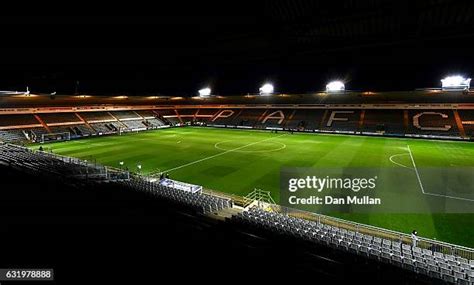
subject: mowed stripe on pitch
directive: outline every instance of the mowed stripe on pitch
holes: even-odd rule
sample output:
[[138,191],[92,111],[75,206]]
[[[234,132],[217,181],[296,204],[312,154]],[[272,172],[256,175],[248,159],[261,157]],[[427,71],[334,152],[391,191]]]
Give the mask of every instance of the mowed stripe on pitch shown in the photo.
[[224,155],[228,153],[234,152],[260,143],[284,136],[287,134],[283,134],[276,137],[272,137],[262,140],[256,142],[250,143],[246,145],[235,148],[210,156],[197,160],[184,164],[183,165],[162,171],[162,173],[165,172],[167,173],[170,172],[186,167],[196,164]]

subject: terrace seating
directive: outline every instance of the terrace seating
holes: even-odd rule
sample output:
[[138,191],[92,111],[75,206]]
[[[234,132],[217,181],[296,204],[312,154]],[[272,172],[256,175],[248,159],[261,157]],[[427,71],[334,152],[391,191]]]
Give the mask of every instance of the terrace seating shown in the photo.
[[114,111],[116,112],[111,112],[112,115],[116,117],[116,118],[120,120],[125,119],[142,119],[142,118],[138,116],[135,112],[131,111]]
[[72,128],[75,130],[76,134],[82,134],[82,136],[86,136],[90,135],[94,133],[90,128],[83,124],[79,125],[77,125]]
[[37,141],[41,140],[41,136],[44,134],[48,134],[49,133],[46,129],[41,127],[42,128],[37,128],[29,129],[28,132],[30,134],[30,138],[33,140]]
[[[96,176],[103,177],[107,172],[104,167],[94,164],[90,164],[80,160],[66,157],[62,158],[45,152],[36,152],[26,148],[8,144],[0,144],[0,163],[6,165],[16,168],[22,169],[28,172],[49,174],[56,177],[73,178],[81,180],[86,180]],[[231,200],[200,193],[193,193],[160,185],[154,182],[150,182],[140,178],[122,180],[115,182],[137,191],[142,191],[154,196],[163,198],[192,207],[204,213],[215,212],[230,207],[233,205]]]
[[363,126],[361,130],[363,132],[376,133],[380,133],[398,135],[403,135],[405,132],[403,124],[403,110],[387,110],[369,109],[365,110],[365,114],[364,119]]
[[82,117],[83,118],[90,123],[104,121],[116,121],[115,119],[106,112],[81,112],[80,114]]
[[136,111],[136,113],[143,117],[143,118],[148,119],[156,117],[156,115],[153,111],[149,110],[140,110]]
[[0,118],[0,127],[7,126],[11,126],[30,125],[38,125],[40,124],[36,118],[32,115],[1,115]]
[[50,127],[51,132],[54,133],[59,133],[68,132],[72,135],[70,136],[74,136],[76,135],[73,129],[72,130],[72,126],[66,125],[68,126],[60,126]]
[[465,122],[463,125],[465,132],[466,136],[473,138],[474,136],[474,111],[472,110],[458,110],[459,116],[460,116],[462,121]]
[[81,120],[73,113],[49,113],[45,114],[39,114],[40,118],[48,125],[52,124],[63,123],[76,122],[81,123]]
[[169,123],[173,125],[177,125],[181,123],[181,122],[178,117],[166,117],[166,119]]
[[0,163],[24,170],[28,172],[50,174],[59,177],[67,177],[71,178],[74,177],[78,178],[83,177],[92,177],[96,174],[100,174],[104,172],[103,167],[95,167],[84,163],[77,160],[68,158],[61,160],[54,156],[43,152],[35,152],[22,147],[6,144],[0,144]]
[[460,137],[459,132],[455,121],[453,112],[450,110],[410,110],[409,113],[410,122],[409,123],[409,127],[407,131],[408,134],[438,136],[443,136]]
[[163,122],[157,118],[154,118],[150,119],[146,119],[146,121],[148,124],[147,126],[150,128],[155,128],[166,125]]
[[216,212],[225,208],[232,207],[232,201],[229,199],[225,199],[201,193],[193,193],[161,185],[155,182],[151,182],[141,179],[132,179],[132,180],[120,182],[132,189],[145,192],[153,196],[167,199],[192,207],[201,212],[204,213]]
[[118,123],[108,122],[110,123],[94,123],[90,124],[93,129],[98,133],[107,134],[119,132],[118,131],[119,128]]
[[[214,109],[210,108],[198,109],[178,109],[179,117],[174,109],[98,112],[83,112],[77,113],[93,127],[95,131],[89,130],[74,113],[48,113],[39,115],[53,132],[70,132],[73,137],[87,135],[94,133],[110,133],[117,132],[120,127],[124,130],[151,129],[166,125],[178,125],[182,122],[215,126],[232,126],[250,128],[280,128],[307,131],[311,131],[372,134],[377,134],[389,136],[414,136],[461,139],[461,134],[457,127],[453,110],[446,109],[428,109],[424,110],[404,109],[365,109],[362,124],[360,123],[362,109],[328,109],[319,106],[314,109],[280,109],[284,116],[283,120],[276,118],[270,119],[265,117],[278,110],[274,108],[262,109],[247,108],[235,109]],[[24,126],[27,133],[33,132],[33,138],[46,132],[36,118],[32,115],[0,115],[0,130],[17,129],[13,126]],[[474,113],[470,110],[458,110],[467,137],[474,137]],[[406,111],[408,122],[404,117]],[[277,112],[276,117],[281,114]]]
[[474,261],[469,261],[462,257],[435,251],[432,249],[423,249],[396,241],[384,239],[332,226],[281,214],[276,212],[266,211],[256,207],[246,210],[233,217],[235,221],[261,228],[277,233],[284,234],[307,240],[337,249],[350,252],[419,273],[443,280],[447,282],[463,284],[470,284],[474,279],[474,275],[471,263],[474,265]]
[[291,129],[312,130],[319,129],[324,114],[324,110],[320,109],[297,109],[292,118],[287,122],[286,127]]
[[134,120],[120,121],[125,125],[126,125],[128,129],[133,130],[138,129],[142,129],[147,127],[144,123],[143,119],[139,119],[141,120]]
[[215,115],[214,119],[209,120],[209,124],[222,125],[233,125],[233,123],[234,119],[238,116],[241,110],[239,109],[222,109],[224,110],[219,110]]
[[193,118],[197,111],[197,109],[177,109],[177,110],[179,114],[182,118],[188,118],[185,120],[190,120],[190,118]]
[[265,110],[261,109],[244,109],[239,115],[238,113],[238,116],[234,118],[230,124],[238,126],[246,126],[251,127],[257,124],[262,115],[264,114]]
[[[343,132],[354,133],[358,130],[360,115],[360,110],[326,110],[328,111],[322,125],[322,130],[339,132]],[[331,115],[334,114],[334,118],[331,121]]]
[[16,130],[10,130],[6,131],[4,130],[0,130],[0,141],[9,142],[17,142],[26,141],[27,139],[23,131],[23,130],[18,129]]
[[[274,109],[269,109],[259,122],[254,126],[263,128],[267,127],[274,128],[284,128],[290,115],[292,114],[293,110],[287,109],[280,109],[282,110]],[[280,119],[282,114],[284,119]],[[274,119],[277,118],[279,119]]]
[[73,137],[79,137],[92,135],[93,131],[83,124],[79,124],[81,125],[70,125],[58,126],[50,127],[50,129],[52,133],[56,133],[69,132],[72,138]]

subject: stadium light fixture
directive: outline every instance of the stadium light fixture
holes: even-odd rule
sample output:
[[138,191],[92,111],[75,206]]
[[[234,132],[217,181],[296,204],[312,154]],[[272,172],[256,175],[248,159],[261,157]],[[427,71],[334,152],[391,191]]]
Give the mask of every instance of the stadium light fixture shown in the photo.
[[274,87],[273,85],[269,83],[265,83],[264,85],[259,88],[259,91],[261,95],[269,95],[273,93],[274,91]]
[[329,92],[338,92],[343,91],[345,90],[345,86],[343,82],[336,80],[338,81],[333,81],[329,82],[326,86],[326,91]]
[[203,97],[206,96],[210,96],[211,94],[211,89],[208,87],[201,89],[197,92],[199,92],[199,96]]
[[470,88],[470,84],[471,78],[464,78],[463,76],[457,75],[453,75],[455,76],[448,76],[441,80],[443,90],[463,90],[468,89]]

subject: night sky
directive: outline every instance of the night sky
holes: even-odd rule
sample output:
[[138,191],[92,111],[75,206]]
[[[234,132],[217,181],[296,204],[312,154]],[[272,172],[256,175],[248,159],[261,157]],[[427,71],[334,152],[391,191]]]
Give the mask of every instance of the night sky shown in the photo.
[[90,6],[94,3],[62,4],[61,11],[49,10],[41,5],[41,10],[0,18],[0,29],[2,40],[0,47],[0,90],[24,90],[27,84],[34,93],[75,93],[77,84],[79,93],[98,94],[155,94],[188,96],[196,94],[198,89],[210,84],[215,94],[228,95],[257,92],[259,86],[266,81],[274,82],[277,92],[300,93],[322,90],[329,79],[345,80],[347,89],[379,91],[390,90],[409,90],[426,87],[439,87],[441,76],[458,73],[474,78],[474,1],[313,1],[308,0],[282,1],[275,0],[249,4],[236,2],[232,3],[190,4],[186,1],[175,1],[172,7],[157,2],[135,7],[116,3],[107,7]]

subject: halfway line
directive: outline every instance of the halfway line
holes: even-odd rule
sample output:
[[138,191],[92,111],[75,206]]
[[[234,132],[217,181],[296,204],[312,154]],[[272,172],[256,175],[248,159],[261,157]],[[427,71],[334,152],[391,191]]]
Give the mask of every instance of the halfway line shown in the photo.
[[276,138],[286,135],[287,134],[283,134],[276,137],[272,137],[259,141],[252,143],[239,147],[222,152],[214,155],[197,160],[180,166],[163,171],[161,173],[169,172],[173,171],[192,165],[211,159],[220,156],[224,155],[231,152],[237,151],[244,148],[260,143]]
[[418,180],[419,184],[423,194],[426,194],[424,190],[424,188],[421,181],[419,173],[414,160],[411,150],[409,145],[407,145],[407,146],[412,163]]

